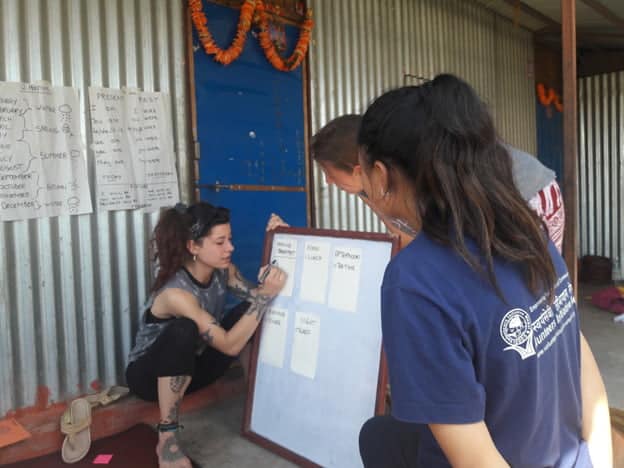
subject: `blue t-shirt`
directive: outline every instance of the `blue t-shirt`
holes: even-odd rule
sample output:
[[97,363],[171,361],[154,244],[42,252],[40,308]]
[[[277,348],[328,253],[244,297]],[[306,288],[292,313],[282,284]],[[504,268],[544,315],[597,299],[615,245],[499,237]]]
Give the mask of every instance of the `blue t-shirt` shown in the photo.
[[[513,468],[562,467],[592,467],[586,445],[581,438],[580,342],[578,314],[565,263],[551,242],[549,248],[558,276],[553,304],[549,306],[546,296],[537,297],[527,288],[520,267],[498,258],[494,260],[495,275],[505,300],[501,299],[482,273],[478,274],[449,247],[441,246],[422,233],[391,261],[386,270],[382,288],[382,321],[384,346],[387,354],[392,394],[392,415],[399,420],[420,424],[419,467],[450,467],[428,427],[429,423],[453,424],[472,423],[484,420],[498,450]],[[473,241],[467,241],[472,254],[478,251]]]

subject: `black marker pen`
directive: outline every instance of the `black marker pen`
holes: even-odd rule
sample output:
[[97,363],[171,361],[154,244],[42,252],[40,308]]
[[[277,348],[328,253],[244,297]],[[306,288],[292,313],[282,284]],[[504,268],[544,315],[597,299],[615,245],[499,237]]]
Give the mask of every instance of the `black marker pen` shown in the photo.
[[268,267],[262,274],[259,279],[259,284],[265,283],[264,282],[271,270],[271,267],[276,264],[276,259],[274,259],[268,266]]

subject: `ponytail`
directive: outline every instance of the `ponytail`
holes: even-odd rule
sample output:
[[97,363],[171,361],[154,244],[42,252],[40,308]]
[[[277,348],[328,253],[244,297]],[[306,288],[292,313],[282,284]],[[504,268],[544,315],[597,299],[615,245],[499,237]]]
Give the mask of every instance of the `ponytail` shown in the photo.
[[184,264],[190,257],[186,244],[189,239],[189,227],[191,223],[191,216],[174,208],[170,208],[163,212],[155,228],[151,241],[154,252],[154,259],[158,264],[158,272],[152,290],[154,292],[162,288],[165,284]]

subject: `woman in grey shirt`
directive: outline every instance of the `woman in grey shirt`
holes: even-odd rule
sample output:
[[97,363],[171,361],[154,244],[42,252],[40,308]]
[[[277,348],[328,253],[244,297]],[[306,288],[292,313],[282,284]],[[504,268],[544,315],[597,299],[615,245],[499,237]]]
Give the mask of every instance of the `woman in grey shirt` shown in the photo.
[[[231,260],[233,249],[229,213],[227,209],[201,202],[189,207],[179,205],[163,213],[154,231],[154,239],[159,269],[153,288],[142,315],[135,346],[130,353],[126,376],[130,389],[142,399],[158,402],[160,410],[159,441],[156,449],[160,467],[190,467],[191,463],[181,450],[176,437],[178,426],[178,409],[184,394],[206,386],[222,375],[247,343],[259,324],[270,302],[280,291],[285,284],[286,274],[278,268],[265,266],[260,269],[261,284],[254,284],[244,279]],[[225,313],[225,299],[228,290],[244,301],[229,313]]]

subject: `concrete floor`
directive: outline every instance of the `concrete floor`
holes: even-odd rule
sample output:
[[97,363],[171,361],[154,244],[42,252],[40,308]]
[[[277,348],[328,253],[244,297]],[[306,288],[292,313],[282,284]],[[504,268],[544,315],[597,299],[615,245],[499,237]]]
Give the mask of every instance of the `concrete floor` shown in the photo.
[[[248,441],[240,435],[243,411],[244,397],[240,396],[229,399],[192,414],[186,414],[180,419],[185,428],[181,436],[186,452],[203,468],[287,468],[297,466]],[[613,322],[614,315],[596,308],[589,303],[588,296],[598,288],[582,285],[579,296],[579,301],[582,329],[593,351],[603,376],[608,393],[610,406],[624,408],[624,324],[617,324]]]
[[241,436],[241,427],[243,415],[244,397],[240,396],[226,400],[195,413],[183,415],[181,419],[184,429],[181,433],[181,440],[187,454],[202,468],[290,468],[296,466],[253,443]]
[[589,301],[590,295],[601,287],[581,285],[579,297],[579,304],[581,323],[581,328],[593,352],[603,377],[607,391],[610,406],[624,409],[624,323],[613,322],[614,314],[594,307]]

